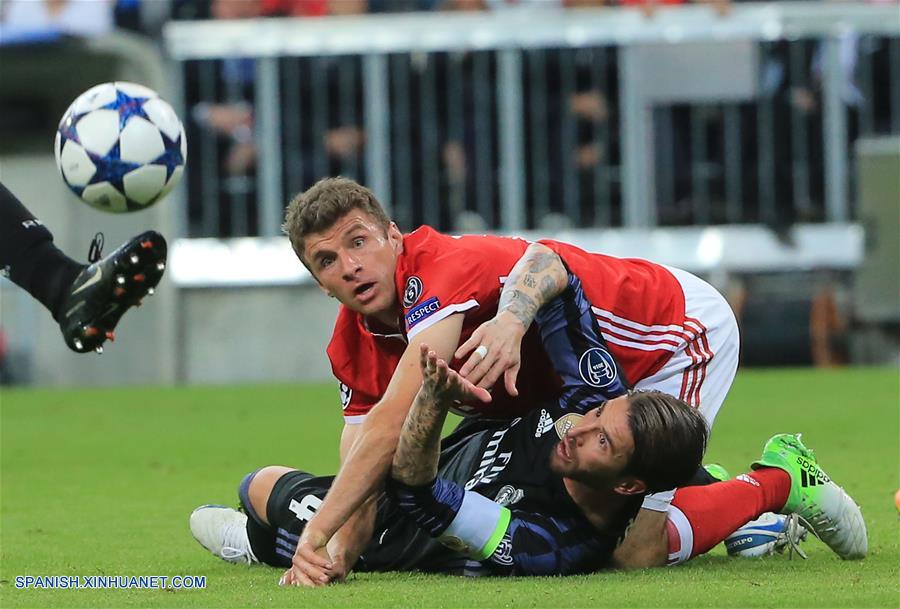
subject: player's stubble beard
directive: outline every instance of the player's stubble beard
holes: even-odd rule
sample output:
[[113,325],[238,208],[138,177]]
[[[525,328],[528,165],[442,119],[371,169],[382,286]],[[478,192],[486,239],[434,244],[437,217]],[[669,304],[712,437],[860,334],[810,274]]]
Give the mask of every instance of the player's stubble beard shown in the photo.
[[561,478],[568,478],[586,485],[597,490],[604,490],[613,487],[617,480],[619,472],[612,472],[605,470],[590,471],[578,467],[578,462],[570,463],[566,463],[558,461],[556,444],[548,457],[548,465],[551,472]]

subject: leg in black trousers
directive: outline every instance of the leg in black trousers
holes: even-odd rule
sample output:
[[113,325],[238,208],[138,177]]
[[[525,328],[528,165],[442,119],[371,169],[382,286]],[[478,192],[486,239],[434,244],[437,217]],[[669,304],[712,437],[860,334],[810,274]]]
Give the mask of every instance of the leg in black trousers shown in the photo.
[[68,289],[85,266],[71,259],[54,245],[52,233],[4,186],[0,183],[0,272],[32,295],[49,310],[55,319],[59,321],[60,309],[68,293]]
[[92,245],[90,265],[83,265],[71,259],[54,245],[52,233],[9,191],[0,183],[0,272],[28,292],[46,307],[59,324],[66,344],[75,352],[102,351],[103,342],[114,339],[114,330],[122,315],[154,290],[164,272],[167,254],[167,246],[164,237],[155,231],[147,231],[131,239],[101,260],[102,239]]

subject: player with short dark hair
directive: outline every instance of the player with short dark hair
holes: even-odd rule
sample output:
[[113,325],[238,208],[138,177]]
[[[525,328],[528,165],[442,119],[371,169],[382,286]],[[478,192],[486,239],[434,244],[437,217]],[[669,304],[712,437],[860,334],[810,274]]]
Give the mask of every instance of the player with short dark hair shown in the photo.
[[310,263],[304,257],[307,236],[329,228],[342,217],[354,210],[359,210],[370,216],[386,233],[390,227],[391,221],[371,191],[350,179],[340,177],[320,181],[309,189],[295,196],[286,209],[283,230],[287,235],[297,256],[304,265],[310,268]]
[[[684,451],[696,447],[696,437],[699,433],[696,411],[692,409],[684,410],[685,403],[671,395],[657,391],[629,391],[629,424],[635,444],[634,450],[623,471],[645,482],[647,492],[658,492],[678,486],[697,474],[693,465],[696,460],[693,455],[685,455]],[[709,433],[704,421],[702,426],[705,434]]]
[[101,260],[103,236],[99,233],[92,244],[89,265],[74,261],[54,245],[52,234],[4,185],[0,184],[0,273],[27,291],[47,308],[60,326],[66,345],[76,352],[102,351],[103,342],[114,339],[114,331],[122,315],[153,291],[164,273],[167,251],[165,239],[156,231],[147,231],[135,237]]

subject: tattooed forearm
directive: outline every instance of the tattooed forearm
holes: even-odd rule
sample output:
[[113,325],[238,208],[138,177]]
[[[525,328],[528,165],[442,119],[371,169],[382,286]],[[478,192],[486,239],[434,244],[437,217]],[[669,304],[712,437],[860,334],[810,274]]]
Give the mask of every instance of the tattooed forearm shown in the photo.
[[[541,280],[539,290],[539,299],[542,303],[546,303],[561,293],[560,284],[558,277],[544,276]],[[567,278],[564,277],[562,285],[565,286]]]
[[507,311],[516,316],[526,329],[528,328],[533,320],[536,313],[539,308],[539,304],[524,291],[516,289],[507,290],[504,286],[498,306],[498,311]]
[[441,405],[433,395],[423,387],[417,395],[403,425],[392,465],[391,475],[395,480],[411,486],[425,484],[436,478],[439,453],[440,435],[447,412],[447,407]]
[[[548,269],[558,257],[554,252],[548,248],[544,248],[547,252],[541,252],[528,258],[529,264],[528,271],[531,273],[540,273]],[[526,252],[526,257],[529,257],[529,252]],[[529,250],[535,245],[536,244],[529,246]]]
[[558,255],[545,246],[536,243],[529,246],[522,258],[518,261],[508,277],[501,293],[498,310],[513,313],[526,329],[530,326],[538,309],[558,295],[565,289],[568,278],[567,272]]

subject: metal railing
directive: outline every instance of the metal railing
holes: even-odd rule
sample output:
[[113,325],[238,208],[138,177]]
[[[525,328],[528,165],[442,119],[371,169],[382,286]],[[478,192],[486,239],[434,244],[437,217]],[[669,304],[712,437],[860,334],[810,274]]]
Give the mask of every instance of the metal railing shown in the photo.
[[188,229],[190,236],[276,235],[286,200],[321,177],[341,173],[364,181],[385,202],[403,229],[425,222],[451,230],[515,230],[564,226],[644,226],[760,222],[777,225],[797,221],[845,221],[852,218],[852,141],[859,135],[900,132],[900,10],[896,4],[784,3],[735,5],[725,16],[704,5],[661,9],[651,19],[632,9],[546,10],[464,14],[437,13],[334,18],[171,23],[165,30],[166,47],[179,68],[191,146]]

